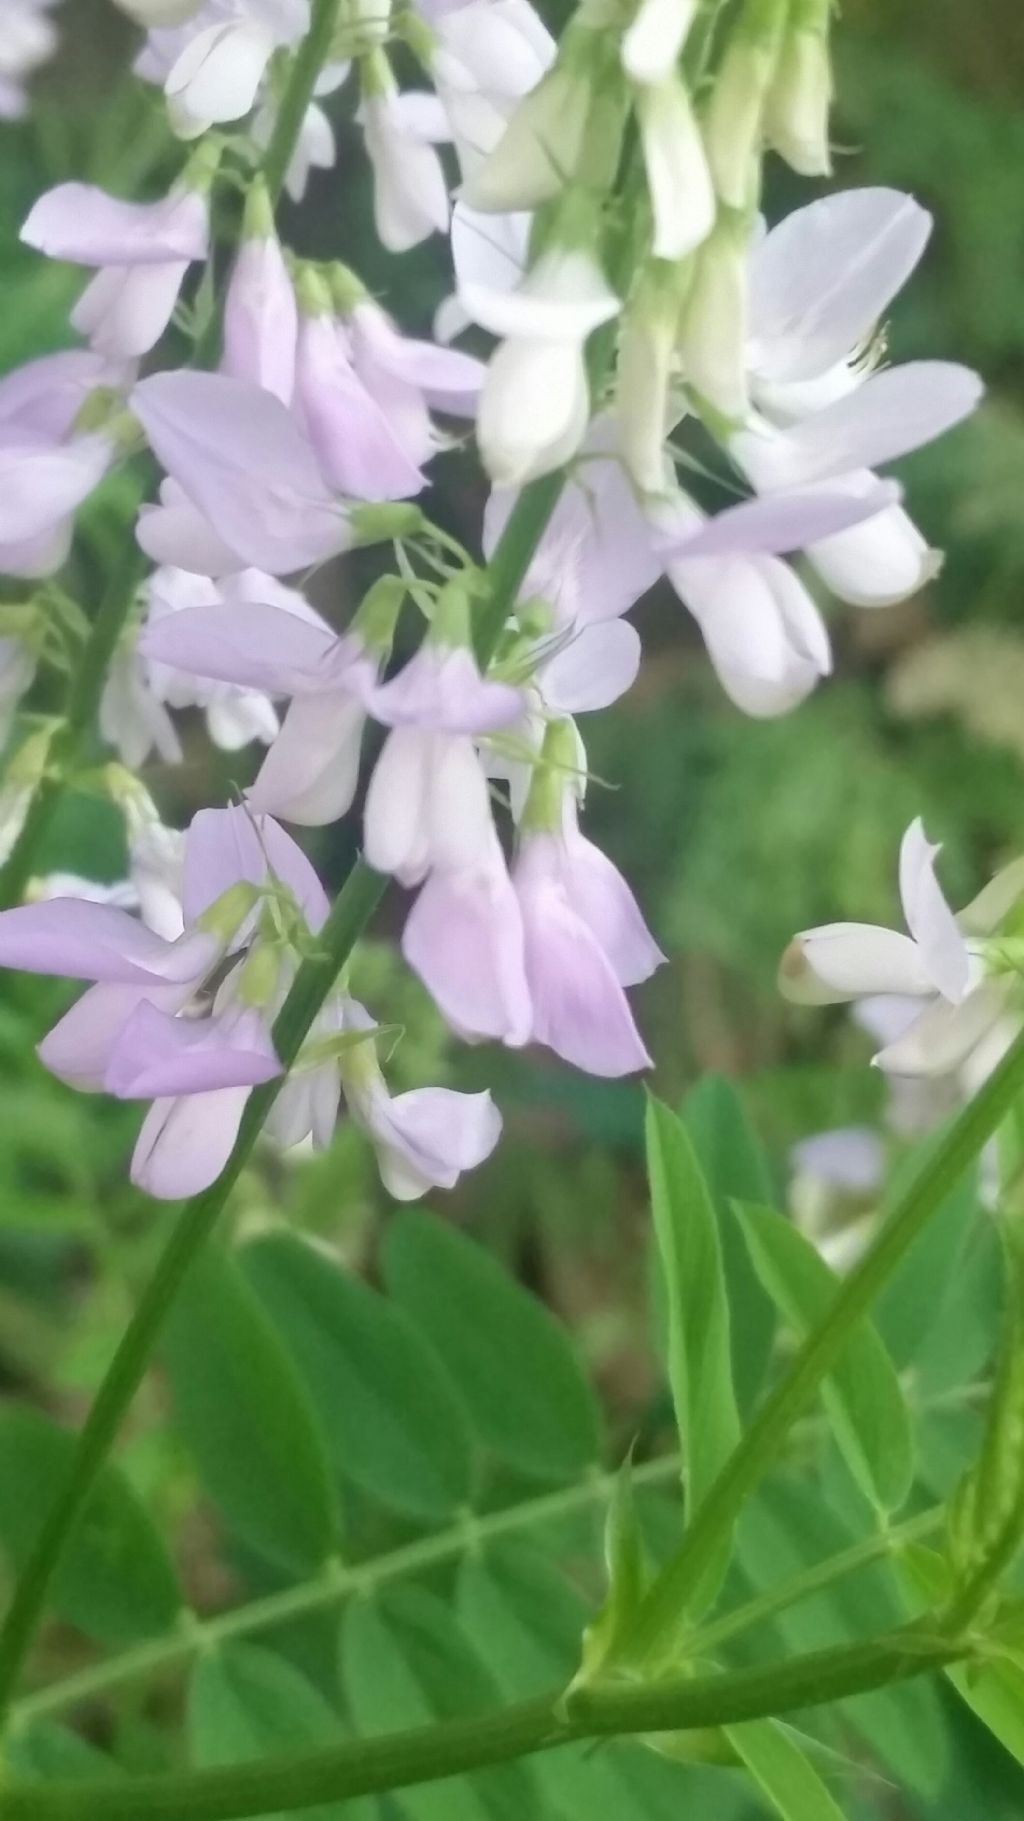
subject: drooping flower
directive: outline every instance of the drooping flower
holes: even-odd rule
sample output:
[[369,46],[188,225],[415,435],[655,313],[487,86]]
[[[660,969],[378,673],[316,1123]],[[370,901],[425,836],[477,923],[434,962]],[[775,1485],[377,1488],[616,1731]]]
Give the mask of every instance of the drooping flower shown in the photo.
[[513,878],[522,917],[533,1037],[576,1066],[596,1075],[618,1076],[651,1066],[623,989],[647,978],[663,959],[646,928],[630,889],[615,868],[579,831],[573,791],[565,786],[565,763],[575,759],[575,737],[570,723],[553,723],[545,740],[542,762],[524,812]]
[[76,430],[75,426],[91,391],[118,377],[97,354],[75,351],[37,359],[0,380],[0,573],[29,577],[48,575],[61,566],[70,548],[74,513],[102,479],[117,453],[113,435],[102,429]]
[[159,506],[145,509],[139,521],[139,543],[157,562],[216,576],[253,566],[273,575],[289,574],[342,552],[352,541],[350,514],[325,481],[312,447],[283,403],[260,387],[222,375],[183,371],[157,374],[137,384],[130,403],[174,488]]
[[676,67],[683,47],[697,14],[699,0],[642,0],[623,38],[622,57],[626,73],[637,83],[655,85],[666,80]]
[[716,212],[715,194],[701,136],[684,82],[674,73],[655,85],[642,85],[635,100],[653,221],[651,251],[657,259],[673,261],[682,259],[705,241],[714,224]]
[[300,314],[295,375],[295,409],[330,486],[342,495],[363,500],[396,500],[416,495],[426,484],[426,479],[384,410],[360,378],[353,361],[351,339],[344,323],[334,315],[327,285],[313,271],[305,271],[300,281]]
[[362,95],[360,115],[374,182],[374,220],[379,239],[390,252],[404,252],[436,232],[443,233],[448,230],[450,211],[447,182],[435,142],[449,135],[442,105],[433,94],[415,91],[399,92],[384,52],[377,50],[361,61]]
[[500,486],[516,486],[566,463],[582,444],[589,420],[590,396],[583,350],[590,334],[617,314],[621,303],[607,284],[583,232],[586,204],[574,223],[581,236],[578,245],[568,239],[551,244],[515,291],[493,289],[457,271],[459,299],[469,318],[504,339],[491,360],[480,401],[477,431],[482,458],[492,479]]
[[293,284],[274,228],[273,213],[264,185],[256,183],[247,198],[242,238],[225,295],[221,370],[229,376],[261,386],[289,406],[293,395],[298,327],[298,311]]
[[534,90],[555,57],[556,44],[529,0],[471,0],[444,10],[431,21],[428,59],[437,94],[444,107],[464,178],[468,180],[499,142],[520,101]]
[[[732,439],[732,453],[759,491],[822,482],[855,498],[862,496],[874,480],[871,469],[938,436],[976,408],[981,382],[968,369],[945,362],[917,362],[875,374],[871,339],[881,316],[922,256],[932,218],[910,196],[885,188],[866,188],[826,197],[792,214],[752,247],[747,375],[755,414],[750,426]],[[835,595],[858,606],[887,605],[916,591],[934,572],[939,561],[901,506],[895,505],[867,522],[809,546],[808,559]]]
[[190,264],[208,257],[209,223],[206,193],[212,174],[210,155],[200,153],[178,188],[161,201],[150,204],[121,201],[88,184],[66,183],[48,192],[35,204],[22,229],[22,240],[51,257],[98,269],[72,313],[72,322],[99,353],[131,360],[151,350],[169,323]]
[[877,1066],[897,1075],[939,1075],[960,1067],[1011,1009],[1019,1022],[1014,936],[1004,930],[1024,892],[1024,863],[1018,861],[1005,868],[958,917],[950,910],[935,876],[934,861],[939,849],[928,843],[919,819],[906,831],[900,853],[900,892],[909,935],[871,925],[842,922],[800,933],[787,950],[780,968],[780,987],[787,997],[803,1004],[834,1003],[894,994],[921,1002],[921,1013],[874,1057]]
[[267,579],[250,572],[234,579],[229,591],[221,590],[217,607],[191,606],[146,627],[141,646],[145,659],[184,673],[257,692],[264,698],[291,697],[291,705],[248,796],[253,808],[306,826],[336,821],[350,807],[357,783],[362,732],[381,661],[389,646],[398,597],[388,580],[372,590],[350,631],[339,636],[292,591],[267,586]]
[[309,27],[309,0],[203,0],[202,5],[183,7],[175,7],[178,17],[155,21],[135,66],[139,75],[163,86],[172,128],[182,139],[198,138],[214,125],[241,120],[252,112],[260,97],[271,60],[277,50],[291,48],[302,39]]

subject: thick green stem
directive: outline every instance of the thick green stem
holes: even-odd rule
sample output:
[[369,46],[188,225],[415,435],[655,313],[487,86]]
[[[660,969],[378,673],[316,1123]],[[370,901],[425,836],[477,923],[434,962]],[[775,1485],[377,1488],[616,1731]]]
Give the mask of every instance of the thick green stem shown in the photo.
[[743,1503],[773,1463],[789,1431],[836,1362],[853,1328],[867,1313],[912,1245],[1024,1090],[1024,1040],[1021,1036],[921,1169],[869,1249],[841,1287],[824,1319],[807,1337],[699,1507],[678,1549],[651,1588],[625,1644],[632,1660],[644,1661],[671,1649],[685,1619],[688,1603],[724,1537],[730,1535]]
[[67,1786],[7,1783],[0,1800],[3,1821],[139,1821],[225,1821],[283,1810],[294,1811],[441,1779],[582,1740],[715,1727],[831,1702],[939,1668],[968,1654],[959,1641],[929,1640],[912,1627],[861,1645],[812,1653],[786,1662],[697,1679],[678,1678],[644,1686],[593,1688],[571,1697],[567,1710],[560,1690],[491,1715],[350,1742],[329,1751],[275,1758],[209,1771]]
[[272,202],[276,203],[283,189],[307,110],[314,97],[317,82],[328,59],[341,14],[341,0],[314,0],[309,30],[295,56],[285,91],[281,99],[272,135],[263,162],[263,173]]

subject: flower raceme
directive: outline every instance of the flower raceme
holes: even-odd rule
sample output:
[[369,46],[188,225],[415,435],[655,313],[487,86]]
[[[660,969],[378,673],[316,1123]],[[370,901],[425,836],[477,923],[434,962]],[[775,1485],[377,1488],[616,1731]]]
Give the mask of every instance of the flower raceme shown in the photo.
[[962,1067],[1008,1016],[1021,1023],[1015,914],[1024,895],[1024,861],[1011,862],[958,916],[949,908],[935,875],[934,862],[939,849],[927,841],[919,819],[905,832],[900,854],[900,892],[908,935],[872,925],[841,922],[806,931],[795,938],[781,961],[780,986],[786,996],[801,1004],[826,1004],[896,995],[916,1002],[918,1014],[894,1032],[875,1057],[875,1064],[893,1075],[944,1075]]

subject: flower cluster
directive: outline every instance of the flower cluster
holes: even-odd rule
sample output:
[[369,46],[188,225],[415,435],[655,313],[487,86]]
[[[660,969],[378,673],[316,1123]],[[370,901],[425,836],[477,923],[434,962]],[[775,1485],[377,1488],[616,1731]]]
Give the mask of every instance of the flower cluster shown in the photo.
[[[34,363],[0,382],[0,570],[42,583],[0,638],[0,695],[9,718],[54,636],[54,586],[80,508],[114,464],[146,444],[163,477],[135,530],[152,570],[128,611],[100,704],[100,731],[128,770],[182,756],[173,713],[196,705],[220,747],[266,746],[255,780],[236,808],[200,811],[183,843],[115,765],[141,915],[79,887],[0,915],[0,962],[94,982],[41,1046],[43,1062],[76,1085],[154,1101],[136,1152],[135,1177],[158,1195],[181,1195],[214,1179],[228,1158],[249,1093],[278,1074],[271,1024],[328,911],[320,886],[281,822],[322,827],[351,812],[368,754],[361,841],[369,865],[413,893],[401,950],[459,1038],[545,1046],[579,1068],[614,1077],[649,1066],[627,993],[663,961],[626,880],[584,834],[588,764],[578,719],[617,700],[634,682],[642,652],[627,612],[662,575],[698,623],[723,686],[744,712],[770,716],[793,708],[831,668],[821,591],[866,608],[904,599],[939,561],[877,469],[943,432],[974,409],[981,387],[965,368],[932,360],[886,369],[878,323],[924,252],[931,220],[912,198],[881,188],[830,194],[767,231],[758,214],[761,162],[768,148],[808,175],[828,171],[828,0],[744,0],[711,71],[694,0],[582,0],[556,45],[527,0],[337,6],[319,77],[272,181],[285,100],[313,19],[309,0],[121,0],[146,33],[135,69],[164,90],[170,124],[187,149],[169,194],[143,203],[67,182],[38,199],[22,230],[28,245],[90,273],[71,320],[87,346]],[[389,1100],[376,1057],[376,1025],[338,986],[323,1005],[266,1128],[281,1143],[328,1142],[340,1097],[369,1132],[393,1194],[448,1184],[492,1149],[500,1123],[489,1098],[424,1089]],[[372,172],[375,228],[391,253],[448,235],[454,284],[428,339],[407,335],[347,265],[297,258],[279,242],[274,205],[281,178],[295,198],[336,156],[325,98],[349,96]],[[978,947],[955,938],[919,841],[910,851],[912,930],[882,985],[935,997],[947,1051],[1004,990],[979,976]],[[471,425],[491,486],[477,560],[423,514],[432,463]],[[391,543],[400,557],[341,626],[305,598],[307,574],[358,546]],[[495,623],[489,561],[523,516],[523,488],[558,471],[526,562]],[[683,484],[691,422],[714,445],[733,504],[711,516]],[[866,992],[847,949],[814,932],[786,978]],[[210,219],[245,190],[238,244],[221,275]],[[215,372],[199,306],[224,277]],[[189,363],[139,373],[139,361],[192,335]],[[469,328],[495,340],[486,363],[452,345]],[[398,86],[412,54],[426,87]]]

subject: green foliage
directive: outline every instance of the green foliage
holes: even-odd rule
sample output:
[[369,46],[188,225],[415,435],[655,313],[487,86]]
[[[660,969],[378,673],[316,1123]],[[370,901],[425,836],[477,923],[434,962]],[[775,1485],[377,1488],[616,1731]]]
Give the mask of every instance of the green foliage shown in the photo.
[[275,1233],[244,1248],[242,1266],[299,1367],[316,1411],[336,1475],[352,1480],[385,1505],[419,1520],[441,1522],[471,1500],[475,1464],[468,1420],[461,1401],[437,1355],[403,1311],[296,1238]]
[[300,1375],[235,1263],[217,1249],[209,1248],[191,1272],[175,1306],[161,1349],[173,1396],[174,1419],[212,1497],[232,1531],[273,1562],[298,1572],[318,1566],[332,1553],[338,1538],[339,1514],[323,1439]]
[[[865,1320],[847,1343],[842,1355],[823,1385],[822,1394],[838,1444],[863,1491],[883,1511],[899,1510],[908,1496],[914,1475],[913,1446],[908,1415],[896,1372],[881,1340],[872,1325]],[[738,1211],[750,1255],[759,1278],[789,1326],[802,1338],[825,1318],[839,1286],[833,1271],[792,1223],[770,1209],[741,1206]]]
[[[647,1139],[654,1228],[665,1286],[668,1317],[668,1369],[682,1453],[688,1510],[692,1514],[739,1438],[740,1426],[732,1382],[728,1305],[717,1224],[711,1200],[684,1125],[670,1110],[652,1098],[648,1104]],[[709,1574],[699,1592],[705,1603],[711,1598],[727,1558],[729,1538],[723,1538],[723,1553],[717,1574]]]
[[[282,1657],[248,1644],[229,1644],[198,1658],[190,1680],[187,1705],[187,1734],[192,1761],[199,1766],[216,1766],[249,1761],[274,1751],[311,1750],[336,1744],[343,1735],[341,1722],[321,1693]],[[302,1811],[313,1821],[367,1821],[373,1811],[371,1804],[345,1802]],[[294,1821],[294,1815],[277,1814],[269,1821]]]
[[[451,1374],[485,1446],[501,1461],[528,1475],[551,1480],[568,1479],[596,1461],[600,1451],[600,1423],[594,1396],[576,1361],[568,1337],[541,1304],[523,1292],[476,1243],[432,1216],[415,1212],[391,1222],[383,1243],[383,1280],[397,1303],[413,1318]],[[487,1322],[478,1320],[480,1309],[487,1309]]]
[[786,1821],[842,1821],[842,1812],[833,1799],[827,1787],[789,1729],[774,1721],[758,1721],[725,1727],[727,1736],[773,1809]]
[[[98,1642],[115,1647],[164,1633],[174,1624],[182,1602],[175,1573],[157,1528],[116,1468],[103,1471],[57,1575],[51,1596],[55,1612]],[[0,1543],[11,1564],[20,1569],[35,1541],[41,1516],[63,1492],[75,1445],[75,1435],[29,1409],[9,1408],[0,1413]]]

